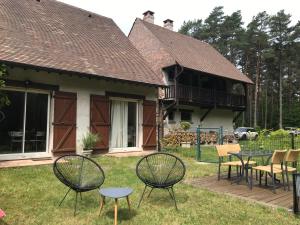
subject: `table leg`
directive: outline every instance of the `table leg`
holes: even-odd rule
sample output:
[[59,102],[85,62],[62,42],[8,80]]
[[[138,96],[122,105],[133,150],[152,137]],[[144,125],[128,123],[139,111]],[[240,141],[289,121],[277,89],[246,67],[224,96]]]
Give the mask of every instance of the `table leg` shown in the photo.
[[100,208],[99,217],[101,214],[102,210],[105,203],[105,196],[101,196]]
[[118,200],[116,197],[115,202],[114,217],[114,225],[117,225],[117,221],[118,207]]
[[126,199],[128,204],[129,212],[131,210],[129,198],[129,196],[126,197]]

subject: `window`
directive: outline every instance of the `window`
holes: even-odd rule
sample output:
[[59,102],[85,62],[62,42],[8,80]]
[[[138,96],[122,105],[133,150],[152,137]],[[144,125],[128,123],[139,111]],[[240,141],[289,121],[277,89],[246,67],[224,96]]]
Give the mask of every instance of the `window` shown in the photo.
[[173,81],[174,79],[174,73],[169,73],[168,76],[168,81]]
[[181,121],[187,121],[191,122],[192,118],[192,112],[188,111],[181,111]]
[[169,122],[170,121],[174,121],[175,116],[175,112],[174,111],[170,111],[172,112],[169,112],[168,117]]

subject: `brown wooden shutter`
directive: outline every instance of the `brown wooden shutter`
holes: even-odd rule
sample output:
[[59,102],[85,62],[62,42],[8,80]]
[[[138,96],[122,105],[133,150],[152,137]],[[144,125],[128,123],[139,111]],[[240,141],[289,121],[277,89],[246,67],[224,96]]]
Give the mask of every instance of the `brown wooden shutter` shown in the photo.
[[54,111],[53,134],[53,153],[70,152],[76,152],[76,104],[77,100],[76,93],[60,92],[55,92],[54,99]]
[[157,137],[156,132],[156,102],[154,101],[150,101],[144,100],[143,105],[143,149],[146,150],[155,150],[156,148],[157,141],[156,140]]
[[110,107],[109,100],[106,96],[92,95],[91,94],[90,103],[90,126],[91,132],[96,133],[98,133],[101,137],[101,141],[97,143],[97,144],[94,150],[107,151],[109,148],[109,143],[110,121]]

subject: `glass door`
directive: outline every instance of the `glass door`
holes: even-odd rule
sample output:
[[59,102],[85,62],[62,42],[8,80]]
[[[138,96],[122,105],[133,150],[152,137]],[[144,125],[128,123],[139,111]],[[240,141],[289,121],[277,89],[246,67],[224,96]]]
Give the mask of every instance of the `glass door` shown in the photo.
[[8,91],[2,91],[8,98],[10,102],[9,106],[5,106],[0,109],[0,154],[10,154],[23,153],[24,126],[24,122],[25,94],[24,92]]
[[138,116],[137,109],[138,105],[137,102],[131,101],[115,100],[111,100],[111,121],[112,127],[111,125],[110,145],[111,149],[116,149],[120,150],[121,149],[132,148],[137,147],[137,126]]
[[48,94],[32,93],[27,93],[26,104],[26,109],[25,142],[24,153],[37,152],[46,152],[46,135],[47,131],[48,99]]
[[0,109],[0,154],[18,154],[27,153],[46,152],[47,131],[48,117],[48,94],[6,90],[2,92],[8,97],[10,104]]

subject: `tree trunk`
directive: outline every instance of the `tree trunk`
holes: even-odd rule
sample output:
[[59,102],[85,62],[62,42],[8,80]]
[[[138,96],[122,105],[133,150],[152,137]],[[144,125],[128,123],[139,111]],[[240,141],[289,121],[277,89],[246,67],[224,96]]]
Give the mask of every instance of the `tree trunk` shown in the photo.
[[255,84],[254,101],[254,127],[257,127],[257,111],[258,99],[259,85],[260,69],[260,54],[259,52],[257,56],[256,69],[256,79]]
[[279,65],[279,129],[282,129],[283,128],[282,123],[282,67],[281,63],[282,65],[281,58],[281,51],[280,49]]
[[265,113],[264,124],[264,128],[267,129],[267,124],[268,110],[267,112],[268,108],[267,105],[268,107],[268,90],[266,87],[266,92],[265,96],[266,94],[265,101]]

